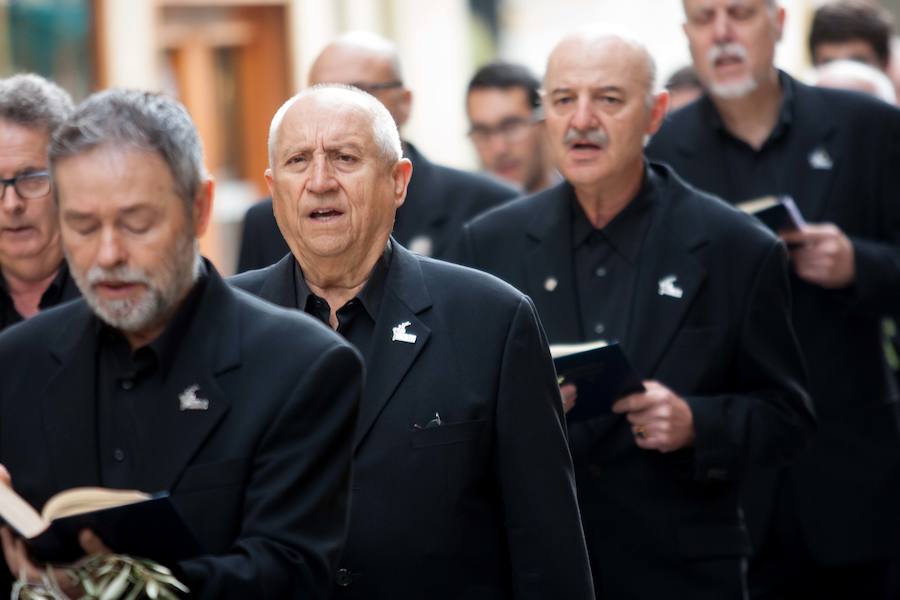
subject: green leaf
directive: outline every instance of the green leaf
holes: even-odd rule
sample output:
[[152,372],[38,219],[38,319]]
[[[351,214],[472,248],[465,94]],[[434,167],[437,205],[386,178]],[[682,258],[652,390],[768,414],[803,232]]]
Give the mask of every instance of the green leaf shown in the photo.
[[128,578],[131,572],[131,565],[126,565],[123,569],[103,592],[99,600],[117,600],[127,588]]

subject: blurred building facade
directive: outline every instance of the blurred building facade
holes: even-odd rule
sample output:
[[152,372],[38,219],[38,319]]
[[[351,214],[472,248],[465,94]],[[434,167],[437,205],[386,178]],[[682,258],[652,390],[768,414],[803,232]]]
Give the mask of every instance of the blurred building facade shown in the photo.
[[[681,29],[681,0],[367,0],[0,0],[0,76],[27,69],[53,78],[80,99],[95,90],[110,87],[129,87],[164,91],[176,96],[189,108],[204,142],[208,166],[218,182],[215,225],[203,241],[203,249],[226,274],[234,268],[241,216],[250,203],[265,195],[266,139],[269,118],[286,98],[303,87],[310,64],[323,46],[338,33],[351,30],[372,30],[396,41],[402,55],[405,81],[414,94],[413,114],[403,134],[434,160],[462,168],[473,168],[476,163],[467,135],[464,101],[466,81],[477,66],[496,57],[522,62],[541,74],[547,53],[562,34],[579,24],[603,21],[625,24],[643,37],[658,61],[661,79],[690,60]],[[797,73],[808,65],[805,43],[811,12],[819,0],[781,0],[788,12],[787,30],[776,60],[786,70]],[[900,0],[888,0],[896,10]]]

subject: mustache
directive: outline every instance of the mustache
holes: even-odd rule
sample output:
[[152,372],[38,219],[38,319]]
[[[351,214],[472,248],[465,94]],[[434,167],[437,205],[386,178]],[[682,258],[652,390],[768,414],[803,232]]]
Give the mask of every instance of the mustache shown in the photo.
[[609,142],[608,134],[603,130],[598,128],[583,130],[571,127],[566,132],[563,142],[567,145],[572,145],[579,142],[587,142],[605,149]]
[[148,285],[152,283],[150,277],[142,270],[129,267],[124,265],[109,269],[96,266],[91,267],[86,275],[86,278],[89,285],[94,285],[103,281],[114,281],[129,284],[143,284]]
[[735,42],[720,44],[716,44],[708,50],[707,59],[710,65],[714,65],[715,62],[723,58],[736,58],[740,60],[746,60],[748,53],[746,47],[739,43]]

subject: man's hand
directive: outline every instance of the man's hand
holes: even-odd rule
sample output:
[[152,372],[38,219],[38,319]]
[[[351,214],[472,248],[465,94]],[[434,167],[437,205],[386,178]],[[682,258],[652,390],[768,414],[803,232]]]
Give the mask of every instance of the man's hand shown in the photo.
[[568,383],[560,386],[560,392],[563,406],[564,414],[566,414],[575,406],[577,398],[577,389],[575,384]]
[[620,399],[612,407],[613,412],[620,414],[625,413],[632,427],[636,443],[640,448],[668,453],[692,445],[695,437],[692,412],[688,404],[680,397],[667,387],[655,381],[644,381],[645,392],[633,394]]
[[800,230],[779,232],[779,236],[788,245],[795,272],[801,279],[828,289],[844,288],[852,284],[855,279],[854,249],[851,241],[836,225],[829,223],[822,224],[806,224]]

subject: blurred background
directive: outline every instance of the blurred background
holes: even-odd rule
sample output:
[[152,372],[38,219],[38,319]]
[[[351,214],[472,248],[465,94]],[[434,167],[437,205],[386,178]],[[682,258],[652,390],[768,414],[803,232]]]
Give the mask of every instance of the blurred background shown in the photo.
[[[204,252],[226,274],[234,271],[242,218],[247,206],[267,194],[262,174],[266,166],[266,138],[269,121],[281,102],[305,85],[308,66],[322,47],[334,36],[347,30],[371,30],[394,40],[400,49],[405,83],[414,93],[413,113],[404,135],[433,160],[461,168],[474,168],[476,161],[468,138],[464,106],[465,88],[471,74],[481,64],[497,57],[523,63],[541,74],[548,51],[563,34],[577,25],[603,21],[624,24],[641,35],[658,61],[661,80],[690,60],[681,27],[683,17],[680,0],[61,0],[0,0],[0,77],[29,70],[54,79],[79,100],[94,91],[108,87],[130,87],[164,91],[178,97],[191,112],[205,145],[207,165],[218,181],[214,225],[202,242]],[[810,65],[806,44],[809,22],[818,0],[780,0],[787,12],[786,33],[777,53],[778,65],[801,78]],[[900,24],[900,0],[882,0],[882,5],[891,10]]]

